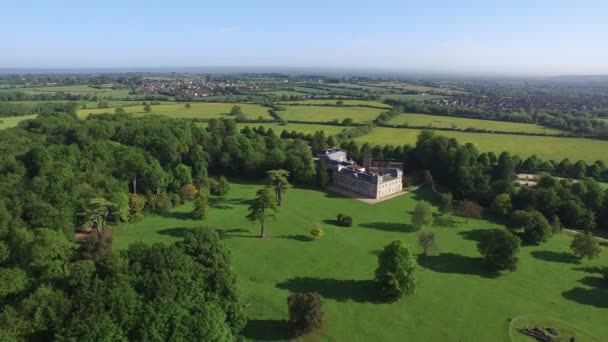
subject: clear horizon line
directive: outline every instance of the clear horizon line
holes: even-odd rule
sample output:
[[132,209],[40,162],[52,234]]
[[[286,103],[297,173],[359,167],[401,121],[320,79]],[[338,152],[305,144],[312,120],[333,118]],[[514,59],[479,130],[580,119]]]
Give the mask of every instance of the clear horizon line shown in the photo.
[[[127,72],[131,70],[135,72],[155,72],[168,73],[194,69],[252,69],[252,72],[260,72],[254,69],[276,70],[275,72],[282,70],[285,74],[296,70],[345,72],[353,74],[360,73],[379,73],[383,74],[394,73],[402,75],[409,74],[441,76],[457,76],[494,77],[498,76],[509,77],[532,77],[536,78],[553,77],[608,77],[608,73],[548,73],[540,72],[536,73],[528,72],[495,72],[464,70],[436,69],[418,69],[396,68],[370,67],[311,66],[265,66],[243,65],[225,66],[218,65],[214,66],[102,66],[70,66],[60,67],[56,66],[44,67],[39,66],[33,67],[24,66],[12,67],[0,67],[0,74],[6,74],[5,71],[26,71],[33,74],[47,72],[51,72],[68,71],[78,73],[77,71],[104,71],[101,73],[111,73],[111,70]],[[226,73],[237,73],[235,71]]]

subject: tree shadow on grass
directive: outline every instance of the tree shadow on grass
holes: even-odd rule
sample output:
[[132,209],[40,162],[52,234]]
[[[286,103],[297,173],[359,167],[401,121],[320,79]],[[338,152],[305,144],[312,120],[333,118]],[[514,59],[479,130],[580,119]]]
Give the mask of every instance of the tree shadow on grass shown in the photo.
[[478,242],[481,241],[482,237],[486,234],[487,234],[487,230],[481,229],[474,229],[476,230],[462,231],[458,233],[458,234],[462,236],[465,240],[470,240]]
[[250,205],[252,204],[254,200],[253,199],[245,198],[235,198],[231,199],[227,199],[223,202],[230,204],[239,205]]
[[608,291],[608,282],[602,277],[594,277],[588,276],[578,280],[581,283],[585,285],[593,287],[607,289]]
[[541,260],[552,262],[560,263],[579,264],[580,260],[573,255],[569,253],[565,252],[543,251],[532,251],[530,254],[535,258]]
[[167,235],[175,237],[184,237],[192,228],[181,227],[177,227],[175,228],[171,228],[163,229],[158,231],[158,234],[165,235]]
[[261,320],[249,319],[241,334],[248,339],[263,341],[276,341],[289,339],[286,323],[284,320]]
[[499,273],[488,270],[483,263],[483,259],[479,257],[471,257],[450,253],[441,253],[437,255],[428,255],[430,256],[420,255],[418,258],[418,264],[433,271],[443,273],[447,273],[475,275],[487,278],[496,278],[499,274]]
[[451,216],[443,215],[439,215],[435,217],[434,218],[433,226],[438,227],[453,227],[456,225],[457,221],[452,218],[454,217]]
[[281,238],[294,240],[304,242],[308,242],[313,241],[313,238],[309,236],[301,234],[294,234],[290,235],[281,235],[277,237],[280,238]]
[[587,273],[594,273],[603,275],[608,269],[604,267],[592,266],[584,266],[582,267],[577,267],[573,268],[573,270],[586,272]]
[[[237,237],[253,238],[257,238],[260,236],[257,234],[253,234],[248,230],[235,228],[237,229],[216,229],[217,232],[221,240],[222,239],[227,239]],[[238,234],[240,233],[249,233],[247,234]]]
[[221,197],[213,197],[209,199],[209,204],[212,208],[219,209],[230,209],[234,208],[234,207],[230,205],[226,205],[225,202],[226,202],[225,198]]
[[349,280],[327,279],[304,277],[297,277],[275,285],[279,288],[288,290],[292,292],[309,293],[314,292],[318,293],[325,298],[333,299],[339,301],[352,301],[362,303],[379,303],[383,301],[379,298],[375,282],[371,280]]
[[568,291],[562,293],[562,296],[567,299],[578,303],[586,305],[590,305],[599,308],[608,308],[608,289],[604,288],[594,288],[590,289],[586,288],[576,287]]
[[161,212],[157,214],[162,217],[180,220],[193,220],[192,213],[190,212],[180,212],[175,211],[171,212]]
[[322,221],[323,223],[336,226],[341,227],[338,223],[339,222],[335,219],[327,219]]
[[413,225],[409,224],[400,223],[378,222],[372,222],[370,223],[365,223],[360,225],[361,227],[375,229],[383,231],[394,232],[415,232],[420,230],[416,229]]
[[382,250],[378,249],[374,249],[374,250],[369,251],[369,254],[375,256],[379,256],[381,254]]

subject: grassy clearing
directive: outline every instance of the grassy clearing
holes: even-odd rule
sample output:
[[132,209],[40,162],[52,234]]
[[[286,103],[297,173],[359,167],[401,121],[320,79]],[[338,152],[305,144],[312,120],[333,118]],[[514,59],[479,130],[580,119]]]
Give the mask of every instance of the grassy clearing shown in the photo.
[[464,118],[410,113],[404,113],[392,119],[389,123],[397,125],[406,124],[413,126],[423,126],[443,128],[455,128],[462,129],[473,128],[498,131],[534,133],[553,134],[559,134],[565,132],[555,129],[546,128],[542,126],[534,124],[518,123]]
[[262,126],[266,128],[264,129],[272,128],[274,132],[278,135],[284,130],[286,130],[290,132],[295,131],[299,133],[309,134],[313,134],[318,131],[324,131],[326,136],[333,135],[341,132],[346,127],[340,126],[324,125],[314,124],[292,123],[288,123],[287,125],[283,125],[274,123],[263,123],[259,124],[253,123],[238,123],[237,125],[240,130],[246,126],[248,126],[252,128]]
[[0,117],[0,129],[4,129],[13,127],[17,126],[18,123],[25,120],[37,118],[37,114],[33,114],[35,115],[18,116],[12,117]]
[[[547,137],[482,133],[469,133],[450,131],[437,131],[437,134],[456,139],[461,143],[473,143],[480,151],[500,153],[505,150],[525,158],[534,154],[544,159],[561,160],[568,157],[571,161],[582,160],[592,162],[599,160],[608,161],[608,141],[579,138]],[[360,142],[366,142],[383,145],[388,144],[396,145],[405,144],[414,145],[420,130],[414,129],[402,129],[377,127],[369,134],[356,139]]]
[[[280,104],[287,104],[285,105],[294,104],[298,104],[305,105],[309,104],[314,105],[335,105],[338,100],[330,99],[317,99],[313,100],[291,101],[280,101]],[[385,108],[390,110],[391,106],[378,101],[356,100],[342,100],[344,105],[353,106],[369,106],[380,107]]]
[[[418,258],[421,265],[417,274],[417,293],[392,304],[376,303],[372,280],[377,263],[376,255],[383,246],[395,239],[403,240],[418,252],[415,242],[418,234],[410,225],[410,213],[419,199],[431,199],[432,193],[427,188],[374,205],[370,205],[332,193],[296,188],[288,190],[283,207],[275,220],[268,223],[268,239],[255,238],[260,228],[244,220],[249,200],[262,185],[234,183],[226,199],[213,198],[209,221],[202,222],[190,219],[191,204],[187,204],[166,215],[148,217],[136,224],[124,225],[114,230],[114,247],[119,250],[136,241],[168,243],[179,240],[189,228],[204,224],[216,227],[232,253],[234,270],[238,273],[240,293],[249,321],[244,333],[248,340],[284,340],[283,321],[287,316],[286,297],[292,292],[316,291],[325,297],[326,327],[318,339],[341,341],[509,341],[509,319],[530,314],[552,317],[596,336],[608,337],[608,326],[604,323],[608,308],[608,289],[597,287],[601,279],[596,269],[608,264],[608,255],[605,251],[599,260],[577,265],[568,254],[570,238],[565,235],[556,236],[540,247],[522,247],[518,271],[495,278],[487,277],[475,246],[482,230],[500,227],[484,220],[471,220],[467,225],[462,218],[452,218],[452,222],[426,228],[435,232],[440,250],[438,255]],[[321,221],[326,235],[320,241],[308,241],[309,232],[314,220]],[[341,212],[354,216],[354,226],[349,228],[333,226],[333,219]]]
[[285,106],[285,110],[279,112],[279,115],[286,120],[301,121],[326,122],[334,120],[342,121],[347,118],[351,118],[357,123],[373,121],[385,109],[380,109],[365,107],[357,107],[303,106]]
[[[145,113],[142,105],[125,107],[124,110],[129,113],[133,113],[139,115],[155,114],[164,115],[175,118],[191,118],[204,119],[224,117],[233,118],[232,116],[227,116],[233,106],[240,106],[246,117],[252,119],[256,119],[260,116],[266,119],[271,119],[268,113],[268,108],[259,105],[239,103],[214,103],[198,102],[196,103],[191,103],[191,108],[186,108],[184,103],[179,103],[155,105],[151,106],[152,111],[149,113]],[[110,113],[115,113],[115,108],[104,108],[102,109],[84,109],[78,110],[77,117],[86,118],[89,114]]]

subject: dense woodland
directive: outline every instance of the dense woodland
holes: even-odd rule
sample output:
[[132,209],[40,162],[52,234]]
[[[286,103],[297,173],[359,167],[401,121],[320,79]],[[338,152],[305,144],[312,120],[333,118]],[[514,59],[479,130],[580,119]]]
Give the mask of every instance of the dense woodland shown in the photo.
[[[101,115],[89,120],[79,120],[68,114],[42,115],[38,119],[0,133],[2,155],[0,170],[0,305],[0,331],[6,339],[121,340],[191,340],[193,336],[206,336],[208,341],[223,341],[228,336],[236,336],[245,323],[239,308],[227,255],[214,231],[206,230],[195,231],[177,246],[136,245],[119,254],[110,254],[110,239],[103,232],[108,224],[140,220],[143,213],[164,211],[180,203],[180,189],[185,185],[208,186],[208,171],[254,178],[263,177],[266,170],[276,168],[288,169],[295,181],[308,181],[314,174],[312,155],[303,140],[285,141],[276,136],[238,133],[233,120],[211,120],[208,129],[191,122],[155,117],[135,119],[125,115]],[[72,243],[75,229],[91,227],[100,232],[96,238],[77,247]]]

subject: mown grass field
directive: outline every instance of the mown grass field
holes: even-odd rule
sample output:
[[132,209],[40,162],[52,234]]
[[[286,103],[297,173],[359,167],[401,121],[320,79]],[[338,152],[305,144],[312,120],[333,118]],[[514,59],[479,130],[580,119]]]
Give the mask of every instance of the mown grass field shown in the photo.
[[296,91],[282,90],[278,90],[274,91],[265,91],[260,93],[265,95],[270,94],[278,96],[285,96],[283,95],[289,96],[294,95],[296,96],[309,95],[308,93]]
[[0,129],[4,129],[13,127],[17,126],[18,123],[25,120],[37,118],[37,114],[33,114],[35,115],[18,116],[12,117],[0,117]]
[[[526,314],[564,322],[597,338],[585,339],[581,337],[577,341],[599,341],[608,339],[608,326],[604,323],[608,310],[608,292],[599,273],[600,267],[608,265],[608,255],[605,250],[598,260],[578,264],[569,254],[570,236],[557,235],[544,245],[522,247],[518,270],[495,278],[485,272],[476,249],[476,242],[483,230],[501,227],[488,221],[472,220],[468,223],[458,216],[427,228],[436,234],[439,248],[438,254],[427,257],[418,257],[417,289],[415,294],[392,304],[378,302],[372,281],[377,262],[377,252],[392,240],[402,240],[419,254],[416,244],[418,233],[410,224],[410,213],[418,200],[429,200],[434,196],[427,188],[374,205],[370,205],[332,193],[296,188],[287,191],[284,204],[275,221],[267,222],[267,239],[258,239],[259,227],[245,220],[249,201],[262,184],[233,183],[229,195],[224,199],[213,198],[209,219],[203,222],[190,219],[191,204],[186,204],[165,215],[148,217],[136,224],[127,224],[114,229],[114,249],[121,250],[136,241],[169,243],[179,240],[189,228],[204,225],[215,227],[231,251],[233,267],[238,275],[240,294],[249,322],[243,333],[248,340],[263,341],[278,341],[286,338],[283,327],[287,314],[286,297],[293,292],[319,292],[325,299],[326,326],[320,335],[302,339],[306,341],[509,341],[509,320]],[[319,241],[310,241],[308,237],[313,221],[321,221],[326,235]],[[334,226],[333,221],[338,213],[353,215],[354,225],[348,228]]]
[[433,100],[445,98],[447,96],[437,95],[432,95],[424,94],[426,95],[418,94],[382,94],[380,96],[382,100],[390,99],[397,100],[413,100],[418,101],[429,100]]
[[[436,134],[456,139],[461,143],[472,143],[482,152],[493,152],[498,153],[505,151],[524,157],[530,156],[535,154],[544,159],[561,160],[568,157],[571,161],[582,160],[592,162],[599,160],[608,161],[608,141],[579,138],[549,137],[482,133],[470,133],[450,131],[436,131]],[[359,137],[356,141],[382,145],[390,144],[394,145],[407,144],[415,145],[420,129],[404,129],[377,127],[369,134]]]
[[124,98],[129,97],[129,89],[113,89],[108,87],[94,88],[87,85],[71,85],[69,86],[51,86],[29,87],[25,87],[14,89],[16,90],[23,91],[29,93],[51,93],[60,92],[76,94],[92,94],[104,97]]
[[397,89],[407,91],[427,92],[444,94],[448,95],[461,94],[466,94],[466,92],[460,90],[443,87],[433,87],[410,84],[399,82],[395,83],[389,82],[381,82],[377,83],[372,83],[367,85],[372,85],[376,87],[380,87],[382,89]]
[[359,123],[372,121],[382,112],[386,109],[381,109],[365,107],[345,107],[323,106],[284,106],[285,110],[277,112],[285,120],[292,121],[330,122],[335,119],[341,122],[346,118],[350,118]]
[[442,128],[453,128],[462,129],[473,128],[497,131],[533,133],[552,134],[559,134],[565,132],[555,129],[548,128],[538,125],[532,124],[498,121],[474,119],[455,117],[410,113],[404,113],[390,120],[388,124],[401,125],[406,124],[412,126],[424,126]]
[[[126,112],[140,115],[155,114],[164,115],[176,118],[186,118],[205,119],[225,117],[228,118],[235,118],[228,115],[233,106],[240,106],[246,117],[252,119],[256,119],[260,116],[266,119],[272,119],[268,113],[268,108],[256,104],[234,103],[219,103],[197,102],[191,104],[191,108],[186,108],[184,103],[179,103],[155,105],[151,105],[151,113],[145,113],[143,105],[123,107]],[[101,109],[80,109],[77,113],[78,117],[85,118],[90,114],[109,113],[115,113],[115,108],[103,108]]]
[[340,133],[343,129],[348,127],[339,126],[325,125],[316,124],[294,123],[288,123],[287,125],[283,125],[275,123],[238,123],[237,126],[240,130],[246,126],[252,127],[264,126],[266,130],[271,127],[278,136],[284,129],[290,132],[295,131],[299,133],[309,134],[313,134],[318,131],[324,131],[325,136],[334,135]]
[[[336,105],[338,100],[330,99],[316,99],[312,100],[292,101],[280,101],[279,104],[284,104],[288,105],[293,104],[299,104],[304,105],[308,104],[315,105]],[[356,100],[342,100],[344,105],[353,106],[371,106],[389,109],[391,108],[391,106],[378,101]]]

